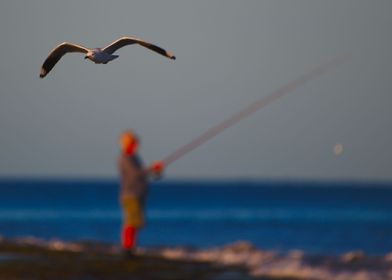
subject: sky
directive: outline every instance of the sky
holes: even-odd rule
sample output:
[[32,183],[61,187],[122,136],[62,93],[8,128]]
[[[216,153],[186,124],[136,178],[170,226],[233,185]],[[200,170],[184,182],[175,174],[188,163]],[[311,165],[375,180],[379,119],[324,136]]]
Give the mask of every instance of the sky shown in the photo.
[[[163,158],[216,124],[304,73],[338,56],[350,55],[351,61],[306,84],[255,113],[175,162],[166,169],[166,178],[224,178],[347,180],[373,180],[390,181],[392,177],[391,121],[392,87],[392,16],[392,2],[388,0],[284,0],[210,1],[206,0],[128,1],[63,1],[47,0],[25,1],[3,1],[0,5],[0,130],[0,177],[111,178],[117,176],[118,136],[124,129],[134,129],[141,139],[141,155],[146,164]],[[178,60],[172,61],[139,46],[124,47],[116,53],[121,57],[106,65],[96,65],[84,59],[81,54],[66,54],[44,80],[39,78],[40,67],[48,54],[57,44],[66,41],[92,48],[105,46],[115,39],[126,35],[139,37],[173,52]]]

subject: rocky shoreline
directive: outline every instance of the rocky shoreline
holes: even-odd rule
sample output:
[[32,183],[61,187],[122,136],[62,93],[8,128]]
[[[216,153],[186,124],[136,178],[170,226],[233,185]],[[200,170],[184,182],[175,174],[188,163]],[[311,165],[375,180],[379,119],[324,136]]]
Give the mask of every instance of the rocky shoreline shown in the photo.
[[118,246],[91,241],[81,242],[64,242],[57,240],[46,241],[34,238],[25,238],[8,240],[3,238],[0,241],[0,279],[147,279],[156,280],[171,279],[229,280],[274,279],[309,279],[322,280],[326,279],[351,280],[360,280],[364,279],[385,280],[392,279],[392,253],[384,256],[367,256],[360,252],[350,252],[340,256],[309,256],[300,251],[293,251],[284,254],[272,251],[261,251],[248,242],[238,242],[217,248],[198,249],[181,247],[139,248],[131,258],[125,257]]

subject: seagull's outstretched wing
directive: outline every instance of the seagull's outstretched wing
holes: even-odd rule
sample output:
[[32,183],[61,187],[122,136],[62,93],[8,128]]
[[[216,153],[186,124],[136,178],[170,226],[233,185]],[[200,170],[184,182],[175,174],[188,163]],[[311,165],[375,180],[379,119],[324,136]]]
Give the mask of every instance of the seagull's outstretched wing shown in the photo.
[[171,53],[157,46],[134,37],[122,37],[104,48],[104,49],[101,50],[107,53],[112,54],[118,49],[123,47],[127,45],[136,44],[138,44],[158,53],[173,60],[177,58]]
[[44,78],[61,58],[64,54],[71,52],[75,52],[86,53],[90,50],[84,47],[66,42],[64,42],[59,45],[52,50],[41,67],[40,78]]

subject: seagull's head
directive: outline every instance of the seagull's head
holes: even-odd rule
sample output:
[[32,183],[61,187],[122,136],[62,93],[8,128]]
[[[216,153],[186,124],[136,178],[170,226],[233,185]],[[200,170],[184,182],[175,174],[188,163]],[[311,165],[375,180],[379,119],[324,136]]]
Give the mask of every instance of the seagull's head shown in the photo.
[[87,52],[84,58],[85,59],[91,59],[94,55],[95,54],[91,51]]
[[96,49],[89,50],[86,54],[84,58],[86,59],[90,59],[90,60],[94,61],[94,59],[97,54],[97,52],[98,54],[100,50],[96,48]]

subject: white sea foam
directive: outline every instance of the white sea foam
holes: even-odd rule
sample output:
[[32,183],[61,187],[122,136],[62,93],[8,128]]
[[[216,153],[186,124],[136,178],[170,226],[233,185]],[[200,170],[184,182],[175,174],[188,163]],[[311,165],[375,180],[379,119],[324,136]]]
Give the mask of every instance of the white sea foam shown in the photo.
[[[253,245],[247,242],[241,241],[221,247],[207,249],[195,250],[184,248],[165,248],[153,253],[169,259],[175,259],[213,262],[222,266],[229,265],[238,265],[247,267],[251,275],[259,277],[296,278],[306,279],[325,280],[335,279],[340,280],[392,280],[392,267],[391,254],[381,257],[372,257],[366,256],[361,252],[349,252],[342,256],[307,256],[304,252],[296,250],[283,254],[273,251],[264,251],[256,249]],[[148,253],[149,250],[144,249],[144,253]]]

